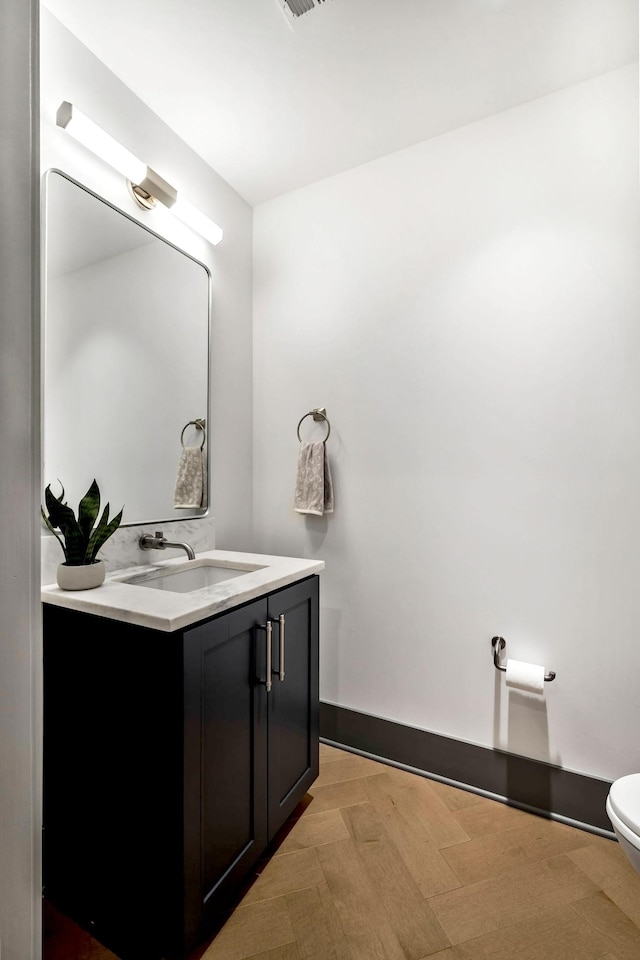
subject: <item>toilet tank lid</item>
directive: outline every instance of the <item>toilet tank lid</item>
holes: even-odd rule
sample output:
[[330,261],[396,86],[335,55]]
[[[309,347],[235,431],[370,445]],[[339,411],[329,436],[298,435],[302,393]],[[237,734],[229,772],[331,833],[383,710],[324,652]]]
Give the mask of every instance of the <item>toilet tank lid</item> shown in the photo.
[[633,774],[621,778],[615,781],[610,788],[609,797],[612,809],[624,824],[632,831],[640,836],[640,774]]

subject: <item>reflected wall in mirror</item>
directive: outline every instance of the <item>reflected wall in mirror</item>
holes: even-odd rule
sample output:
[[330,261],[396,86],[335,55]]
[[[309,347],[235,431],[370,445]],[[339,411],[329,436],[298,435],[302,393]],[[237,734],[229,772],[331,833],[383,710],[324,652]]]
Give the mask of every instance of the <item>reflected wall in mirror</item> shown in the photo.
[[188,422],[208,417],[210,275],[206,267],[133,220],[66,175],[50,169],[46,176],[46,263],[43,408],[44,434],[43,483],[63,482],[68,502],[74,507],[94,477],[115,511],[124,504],[124,524],[203,516],[206,512],[206,491],[202,508],[175,509],[174,495],[182,446],[201,446],[203,433]]

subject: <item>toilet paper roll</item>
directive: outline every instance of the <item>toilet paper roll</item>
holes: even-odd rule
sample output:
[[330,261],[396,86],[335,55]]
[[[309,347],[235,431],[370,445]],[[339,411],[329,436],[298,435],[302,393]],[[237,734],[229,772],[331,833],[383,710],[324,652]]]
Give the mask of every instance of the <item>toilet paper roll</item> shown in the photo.
[[526,691],[540,694],[544,692],[544,678],[545,670],[544,666],[507,658],[506,669],[506,682],[507,686]]

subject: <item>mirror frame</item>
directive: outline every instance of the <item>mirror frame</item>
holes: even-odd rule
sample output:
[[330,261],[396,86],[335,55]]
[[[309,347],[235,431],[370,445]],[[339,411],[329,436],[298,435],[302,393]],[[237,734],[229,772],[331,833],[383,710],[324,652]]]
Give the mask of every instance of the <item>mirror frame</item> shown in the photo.
[[206,465],[207,508],[196,514],[186,510],[180,515],[128,520],[119,524],[122,528],[157,523],[167,523],[203,519],[211,516],[211,436],[210,432],[212,388],[211,384],[212,366],[212,275],[209,266],[149,227],[58,167],[52,167],[43,172],[41,194],[41,221],[42,225],[41,246],[41,283],[42,287],[40,353],[41,431],[41,468],[40,489],[44,490],[45,443],[46,427],[45,364],[45,349],[47,322],[47,279],[49,232],[47,212],[47,203],[50,175],[56,173],[97,200],[204,269],[207,276],[207,373],[206,420],[207,424]]

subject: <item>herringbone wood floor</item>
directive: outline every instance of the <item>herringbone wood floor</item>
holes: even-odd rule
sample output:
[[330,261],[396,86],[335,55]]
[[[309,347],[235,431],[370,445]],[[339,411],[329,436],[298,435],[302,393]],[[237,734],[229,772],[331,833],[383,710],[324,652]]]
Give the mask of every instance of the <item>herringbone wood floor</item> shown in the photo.
[[[321,744],[321,772],[297,818],[288,823],[274,855],[260,864],[254,881],[238,907],[210,945],[196,953],[201,960],[467,960],[640,960],[640,876],[633,871],[616,843]],[[83,952],[54,953],[54,936],[44,960],[110,960],[113,956],[85,938]]]

